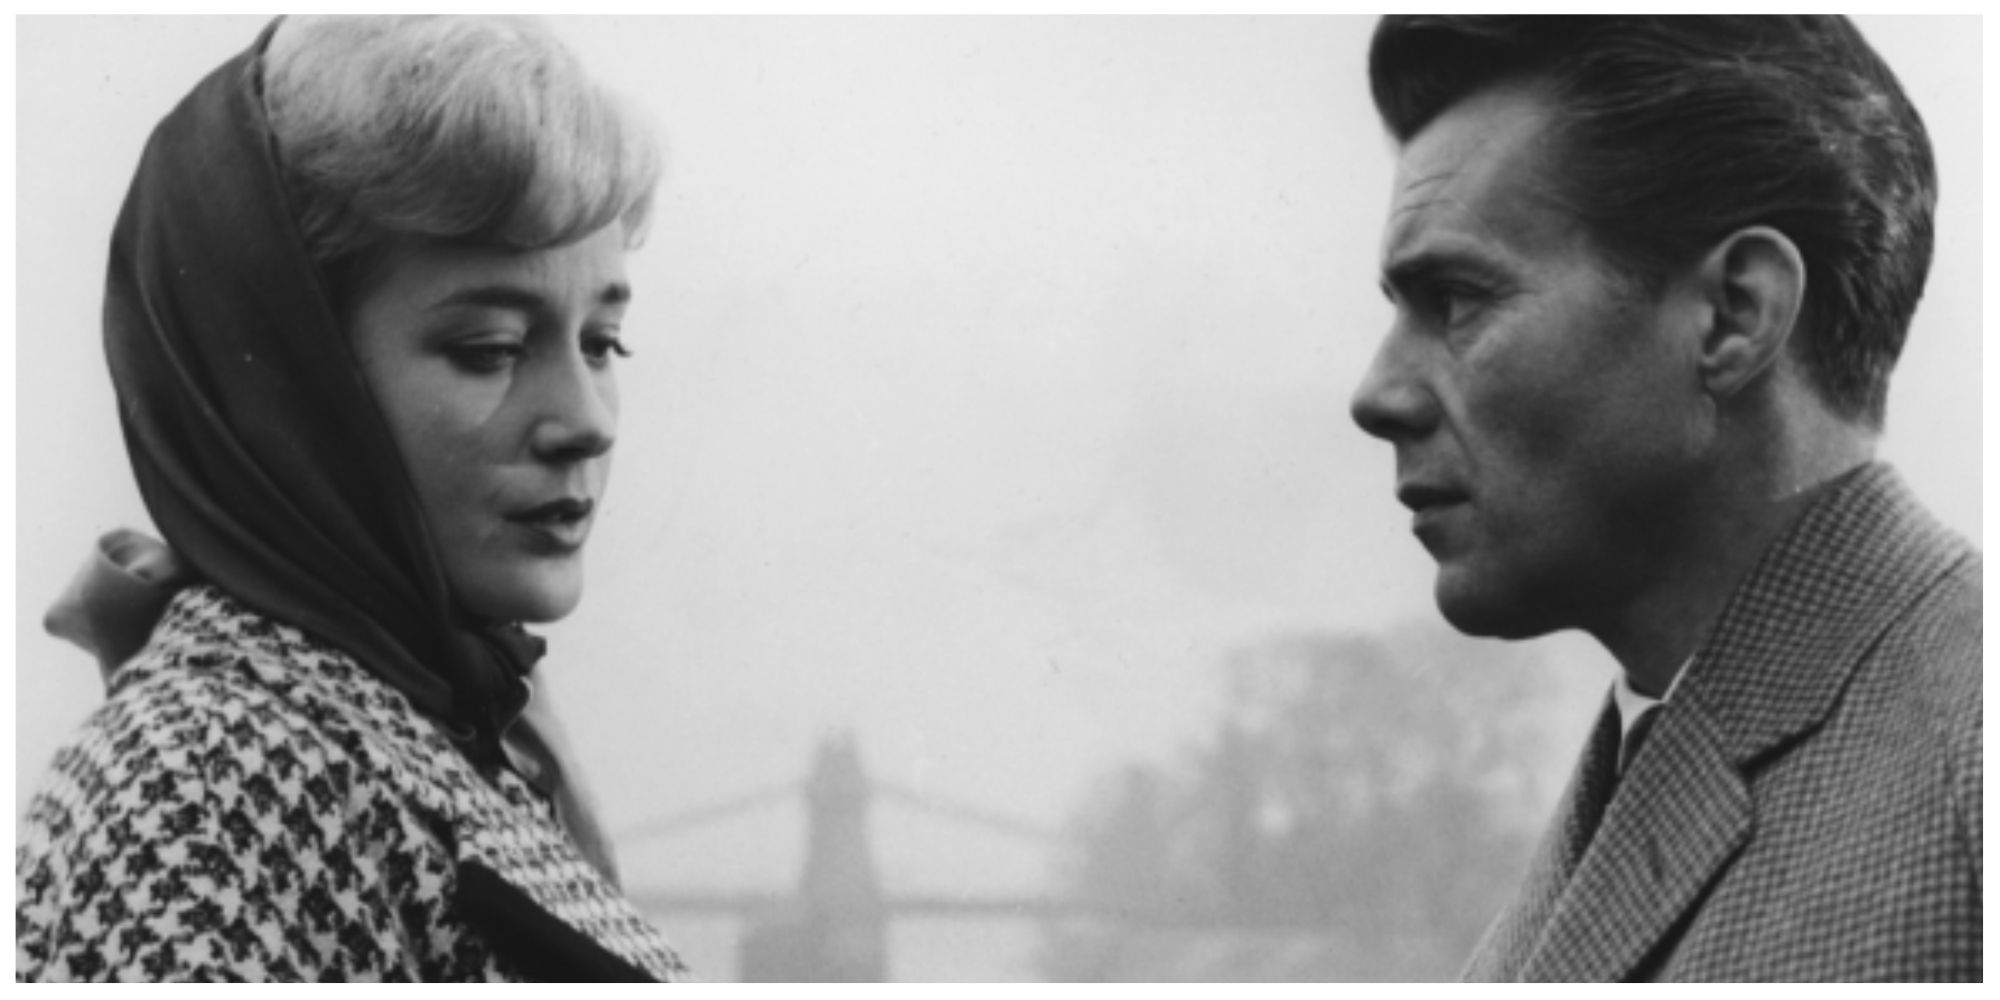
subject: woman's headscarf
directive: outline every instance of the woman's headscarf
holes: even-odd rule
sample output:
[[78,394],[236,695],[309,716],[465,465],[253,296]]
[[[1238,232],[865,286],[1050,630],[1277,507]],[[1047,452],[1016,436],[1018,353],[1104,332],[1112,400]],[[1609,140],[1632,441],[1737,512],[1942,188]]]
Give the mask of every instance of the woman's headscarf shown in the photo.
[[264,109],[259,64],[276,22],[250,48],[212,73],[157,126],[145,150],[114,232],[105,307],[105,340],[126,443],[142,495],[159,530],[195,573],[251,607],[310,632],[346,652],[444,726],[476,764],[501,762],[500,738],[528,699],[523,679],[541,653],[540,642],[518,628],[471,622],[455,609],[413,486],[293,219]]

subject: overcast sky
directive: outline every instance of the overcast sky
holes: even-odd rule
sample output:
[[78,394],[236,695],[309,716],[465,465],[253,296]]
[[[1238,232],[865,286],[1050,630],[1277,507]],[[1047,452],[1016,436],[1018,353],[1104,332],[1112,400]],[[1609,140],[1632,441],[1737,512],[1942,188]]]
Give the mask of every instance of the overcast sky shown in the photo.
[[[1393,158],[1366,102],[1366,21],[1347,19],[607,19],[556,23],[598,73],[659,121],[670,161],[650,243],[633,259],[622,433],[582,611],[553,629],[545,672],[615,829],[800,775],[820,735],[850,727],[876,773],[1046,824],[1059,823],[1092,778],[1126,758],[1160,758],[1211,720],[1223,653],[1283,629],[1365,629],[1430,614],[1430,565],[1391,496],[1391,454],[1350,424],[1346,401],[1389,316],[1376,287],[1375,254]],[[107,235],[147,131],[205,72],[252,41],[256,18],[17,20],[17,810],[56,743],[100,697],[90,661],[39,633],[39,616],[100,531],[147,524],[123,456],[98,337]],[[1949,524],[1980,538],[1980,30],[1977,20],[1861,19],[1929,122],[1943,174],[1937,263],[1892,395],[1887,454]],[[624,848],[630,883],[705,873],[718,883],[789,885],[797,858],[795,813],[709,837]],[[881,835],[889,880],[938,888],[1032,878],[1040,860],[1005,845],[975,862],[916,831]],[[1553,708],[1551,725],[1575,729],[1610,678],[1608,658],[1575,638],[1547,642],[1574,670],[1578,695]]]

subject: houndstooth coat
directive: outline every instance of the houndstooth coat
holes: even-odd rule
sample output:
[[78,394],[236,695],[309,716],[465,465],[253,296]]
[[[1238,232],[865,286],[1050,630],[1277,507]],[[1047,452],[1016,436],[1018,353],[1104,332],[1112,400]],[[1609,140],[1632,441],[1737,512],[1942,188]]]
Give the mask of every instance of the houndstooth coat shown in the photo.
[[1981,555],[1926,514],[1887,466],[1871,465],[1833,485],[1768,552],[1728,606],[1621,780],[1593,838],[1584,834],[1584,787],[1605,777],[1618,723],[1608,705],[1522,889],[1476,950],[1465,976],[1473,980],[1979,980],[1982,975]]
[[686,970],[666,942],[576,850],[537,793],[510,772],[482,778],[432,723],[344,654],[244,607],[212,587],[193,587],[176,596],[146,648],[115,675],[111,696],[60,754],[30,808],[17,857],[17,978],[43,980],[447,980],[683,978]]

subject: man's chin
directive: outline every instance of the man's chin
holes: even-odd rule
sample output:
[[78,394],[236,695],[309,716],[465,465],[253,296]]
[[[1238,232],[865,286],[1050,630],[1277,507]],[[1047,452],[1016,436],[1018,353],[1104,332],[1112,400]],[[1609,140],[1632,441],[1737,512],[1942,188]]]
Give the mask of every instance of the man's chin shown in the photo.
[[1474,637],[1514,640],[1538,637],[1558,630],[1563,626],[1546,620],[1546,616],[1536,614],[1516,600],[1508,599],[1510,595],[1497,592],[1503,588],[1467,586],[1465,581],[1456,581],[1441,572],[1434,594],[1438,609],[1449,624],[1461,633]]

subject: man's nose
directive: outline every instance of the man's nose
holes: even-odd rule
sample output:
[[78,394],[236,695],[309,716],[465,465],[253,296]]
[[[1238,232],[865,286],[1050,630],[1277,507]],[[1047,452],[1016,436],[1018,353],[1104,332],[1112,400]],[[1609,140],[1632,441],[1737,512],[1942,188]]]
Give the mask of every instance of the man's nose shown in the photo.
[[605,454],[615,442],[617,422],[616,390],[608,374],[595,369],[578,353],[547,370],[540,386],[537,421],[532,433],[532,446],[537,456],[547,460],[579,460]]
[[1392,442],[1427,435],[1438,421],[1438,401],[1422,370],[1420,352],[1407,335],[1392,329],[1384,338],[1349,403],[1352,418],[1364,432]]

